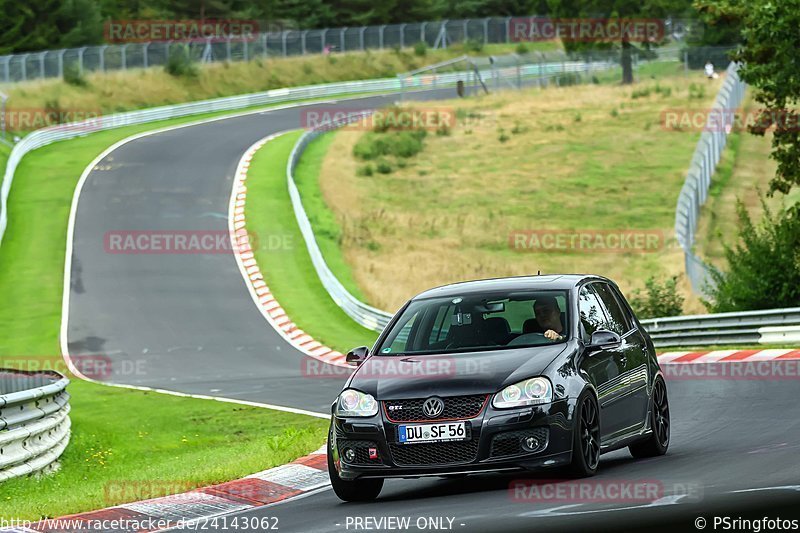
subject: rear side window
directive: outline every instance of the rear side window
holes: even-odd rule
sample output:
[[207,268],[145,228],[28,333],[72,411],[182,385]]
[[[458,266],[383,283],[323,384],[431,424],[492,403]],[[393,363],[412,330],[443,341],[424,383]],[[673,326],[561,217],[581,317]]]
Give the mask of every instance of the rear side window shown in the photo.
[[603,308],[596,294],[591,285],[586,285],[581,290],[579,294],[579,308],[580,318],[584,340],[589,341],[593,332],[599,329],[609,329],[608,321],[604,313]]
[[631,329],[631,324],[622,307],[614,290],[607,283],[597,283],[592,285],[595,289],[607,312],[609,320],[609,329],[617,334],[622,335]]

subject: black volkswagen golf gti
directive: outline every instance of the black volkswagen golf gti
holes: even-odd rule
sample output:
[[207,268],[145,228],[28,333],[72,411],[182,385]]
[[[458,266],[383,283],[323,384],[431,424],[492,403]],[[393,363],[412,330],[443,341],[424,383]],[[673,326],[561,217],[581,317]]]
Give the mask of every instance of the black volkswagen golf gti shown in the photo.
[[372,349],[360,347],[347,354],[347,361],[358,367],[334,403],[328,447],[328,466],[333,490],[344,501],[362,501],[377,498],[385,478],[458,475],[471,473],[556,468],[571,470],[571,475],[590,476],[597,470],[600,454],[627,446],[634,457],[662,456],[669,446],[670,424],[666,387],[652,343],[613,281],[597,276],[555,275],[522,277],[465,282],[428,290],[409,301],[391,320]]

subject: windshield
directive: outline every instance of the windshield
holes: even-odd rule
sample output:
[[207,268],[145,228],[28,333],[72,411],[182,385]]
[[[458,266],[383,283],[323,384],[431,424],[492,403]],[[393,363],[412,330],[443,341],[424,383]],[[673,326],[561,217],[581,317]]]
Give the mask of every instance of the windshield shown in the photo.
[[473,295],[424,299],[411,302],[379,346],[376,353],[382,355],[396,355],[438,353],[449,353],[493,349],[516,348],[547,345],[565,341],[568,335],[567,291],[506,291]]

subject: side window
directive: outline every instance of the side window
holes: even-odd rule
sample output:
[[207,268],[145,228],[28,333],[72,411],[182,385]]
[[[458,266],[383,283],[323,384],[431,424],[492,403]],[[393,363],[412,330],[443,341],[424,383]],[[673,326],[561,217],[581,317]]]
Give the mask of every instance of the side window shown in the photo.
[[609,326],[602,307],[591,285],[586,285],[581,290],[579,294],[579,310],[581,323],[585,341],[589,341],[592,333],[599,329],[608,329]]
[[395,338],[391,340],[391,344],[388,345],[384,343],[383,353],[401,353],[407,350],[409,338],[415,323],[419,320],[420,311],[418,311],[408,318],[408,319],[397,332]]
[[454,305],[442,305],[439,308],[434,319],[428,341],[428,345],[432,345],[444,341],[448,335],[452,321],[451,317],[452,317],[454,310]]
[[596,283],[592,285],[596,290],[599,297],[608,313],[610,330],[620,335],[622,335],[631,329],[631,324],[623,310],[612,288],[605,283]]

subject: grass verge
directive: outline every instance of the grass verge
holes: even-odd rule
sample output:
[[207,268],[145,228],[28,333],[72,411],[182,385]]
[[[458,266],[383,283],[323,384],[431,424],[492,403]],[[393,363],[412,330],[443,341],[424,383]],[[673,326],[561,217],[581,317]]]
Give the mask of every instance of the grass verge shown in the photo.
[[[355,346],[372,344],[377,337],[376,333],[360,326],[351,320],[327,294],[314,269],[295,219],[286,185],[285,170],[290,151],[302,132],[292,132],[272,140],[257,152],[249,167],[246,215],[248,231],[258,235],[280,235],[288,245],[278,250],[268,250],[261,246],[256,252],[256,259],[271,291],[294,322],[317,340],[343,353]],[[308,193],[313,186],[312,179],[314,169],[321,161],[319,154],[324,151],[326,141],[324,136],[319,143],[313,143],[308,159],[304,158],[297,171],[299,183],[303,183],[301,194]],[[342,260],[333,254],[325,259],[334,264]],[[314,205],[321,200],[311,195],[310,200]],[[325,249],[330,253],[332,244],[328,242]]]
[[[50,477],[17,479],[4,483],[0,503],[0,516],[5,518],[36,519],[84,511],[145,497],[141,490],[178,490],[228,480],[279,464],[314,450],[325,440],[326,420],[262,409],[120,389],[74,380],[69,389],[72,396],[73,439],[62,458],[62,469]],[[74,188],[85,167],[109,145],[132,134],[178,123],[192,122],[207,115],[112,130],[46,146],[27,155],[19,165],[9,200],[10,222],[0,250],[0,292],[5,296],[0,311],[0,366],[11,360],[38,368],[61,368],[59,337],[66,230]]]
[[[700,132],[670,128],[663,123],[662,112],[671,109],[691,111],[707,109],[722,82],[687,78],[678,63],[651,63],[638,70],[640,82],[631,86],[601,84],[517,91],[436,103],[437,109],[452,107],[457,121],[450,133],[429,132],[419,155],[364,161],[354,156],[354,148],[365,134],[356,130],[337,131],[321,164],[320,189],[342,232],[341,247],[356,283],[372,305],[391,310],[413,295],[429,287],[467,279],[555,272],[596,273],[614,278],[626,292],[641,287],[650,275],[660,280],[683,273],[683,257],[673,238],[674,208]],[[605,235],[659,236],[656,247],[610,252],[605,246],[583,248],[569,245],[575,233],[612,245]],[[527,235],[544,240],[543,231],[567,244],[560,249],[537,247]],[[704,311],[684,279],[680,290],[688,300],[684,312]],[[525,238],[520,247],[514,235]]]

